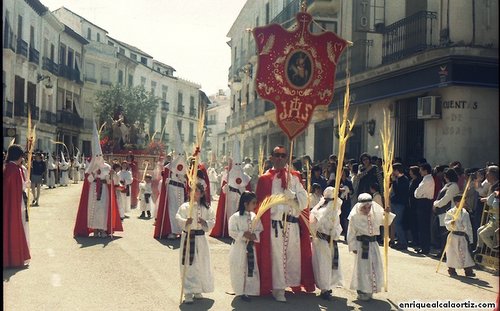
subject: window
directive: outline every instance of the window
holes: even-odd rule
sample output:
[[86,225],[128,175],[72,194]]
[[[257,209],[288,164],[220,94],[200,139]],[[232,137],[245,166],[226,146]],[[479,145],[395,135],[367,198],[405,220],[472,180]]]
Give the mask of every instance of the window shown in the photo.
[[154,96],[156,88],[157,84],[155,81],[151,81],[151,92]]
[[87,30],[87,39],[90,40],[91,40],[91,30],[89,27]]
[[133,53],[130,53],[130,58],[134,60],[137,60],[137,55]]
[[86,63],[86,71],[85,69],[86,78],[89,79],[95,80],[95,64],[91,63]]
[[66,46],[63,44],[61,44],[60,49],[59,60],[59,64],[62,65],[66,65]]
[[180,114],[183,114],[184,113],[183,100],[183,96],[182,92],[178,92],[178,105],[177,109]]
[[164,85],[162,85],[162,99],[166,101],[167,99],[167,95],[168,87]]
[[49,57],[48,52],[48,39],[46,38],[44,38],[43,49],[43,53],[44,57],[48,57],[47,58]]
[[50,53],[50,57],[51,61],[54,61],[55,55],[55,48],[54,44],[51,44]]
[[73,68],[73,59],[74,51],[70,48],[68,48],[68,50],[67,63],[68,67]]
[[265,6],[265,23],[266,25],[269,24],[270,18],[270,9],[269,2],[267,2]]
[[114,43],[110,41],[108,41],[108,45],[113,46],[114,46]]
[[35,42],[35,30],[33,26],[30,26],[30,40],[29,45],[30,43],[30,48],[34,48]]
[[97,37],[97,42],[100,42],[100,33],[97,33],[96,36],[97,36],[96,39]]
[[23,18],[20,14],[18,17],[18,25],[17,38],[20,40],[22,40],[23,26]]
[[123,84],[123,72],[124,71],[120,70],[118,72],[118,82],[119,84]]
[[121,48],[120,46],[119,50],[119,54],[123,54],[124,56],[125,52],[124,48]]
[[189,125],[189,141],[190,143],[194,142],[194,124],[190,122]]
[[101,69],[101,81],[104,82],[109,82],[111,81],[110,76],[110,68],[105,66],[104,65]]
[[128,76],[128,86],[131,87],[133,86],[133,76],[134,75],[130,74]]
[[182,120],[178,120],[177,123],[178,130],[180,135],[181,135],[181,141],[182,139]]
[[141,63],[145,65],[147,65],[147,59],[145,57],[141,57]]
[[146,78],[145,77],[141,77],[141,84],[144,88],[146,83]]
[[195,100],[194,96],[190,96],[190,110],[189,112],[190,116],[196,116],[195,101]]
[[81,57],[79,53],[75,53],[75,62],[74,69],[78,71],[80,71],[81,63]]

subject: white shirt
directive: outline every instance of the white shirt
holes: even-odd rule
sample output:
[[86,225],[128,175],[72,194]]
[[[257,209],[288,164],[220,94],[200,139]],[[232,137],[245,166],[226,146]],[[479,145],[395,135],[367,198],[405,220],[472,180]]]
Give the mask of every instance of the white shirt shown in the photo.
[[423,177],[423,178],[421,182],[416,189],[414,193],[415,198],[419,199],[423,199],[423,198],[432,200],[434,199],[434,195],[435,185],[434,180],[432,174],[428,174]]

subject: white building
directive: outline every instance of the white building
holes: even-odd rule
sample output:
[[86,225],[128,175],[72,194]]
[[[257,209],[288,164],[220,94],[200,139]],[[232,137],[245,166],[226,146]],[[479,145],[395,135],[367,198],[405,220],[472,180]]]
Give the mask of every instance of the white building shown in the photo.
[[[323,160],[336,151],[338,143],[335,133],[338,109],[342,106],[345,84],[346,55],[350,56],[351,92],[351,112],[358,111],[358,118],[346,150],[346,158],[356,158],[363,152],[381,156],[381,141],[379,132],[382,127],[384,107],[390,111],[392,129],[395,135],[395,155],[401,157],[406,164],[412,164],[424,156],[431,164],[443,164],[459,159],[466,167],[483,166],[486,161],[499,161],[498,90],[498,2],[457,0],[445,2],[436,0],[416,1],[369,1],[365,0],[343,1],[336,0],[318,1],[310,0],[307,9],[314,18],[313,31],[334,30],[340,37],[353,42],[354,46],[344,52],[337,66],[334,99],[327,109],[316,109],[309,128],[296,139],[294,152],[298,157],[307,154],[316,160]],[[253,90],[256,61],[253,36],[248,37],[245,29],[272,23],[282,24],[285,28],[292,27],[301,1],[278,0],[274,1],[255,0],[247,2],[228,33],[232,54],[229,82],[232,86],[231,101],[235,107],[228,130],[229,139],[246,123],[245,155],[251,155],[258,143],[266,146],[268,153],[275,144],[289,144],[287,138],[275,124],[275,112],[273,104],[263,102],[254,96]],[[253,112],[252,118],[247,117]]]
[[206,137],[208,142],[205,148],[208,152],[212,152],[217,159],[222,159],[223,156],[227,155],[226,153],[228,150],[225,142],[227,136],[226,127],[227,121],[231,113],[230,99],[228,95],[226,95],[229,91],[224,92],[221,88],[217,94],[210,96],[211,105],[208,107],[206,119],[207,129]]

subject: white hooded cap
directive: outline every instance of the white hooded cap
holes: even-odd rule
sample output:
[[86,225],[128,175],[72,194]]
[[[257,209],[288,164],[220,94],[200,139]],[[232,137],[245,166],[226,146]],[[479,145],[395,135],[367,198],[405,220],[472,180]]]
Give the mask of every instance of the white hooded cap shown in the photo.
[[102,151],[100,144],[99,136],[96,124],[94,119],[93,126],[93,131],[91,149],[92,153],[92,157],[90,162],[85,171],[87,173],[93,172],[100,168],[104,167],[105,164]]
[[233,151],[232,166],[228,174],[228,185],[235,188],[245,188],[250,181],[251,177],[244,173],[241,158],[240,151],[240,147],[239,140],[235,139],[233,147]]

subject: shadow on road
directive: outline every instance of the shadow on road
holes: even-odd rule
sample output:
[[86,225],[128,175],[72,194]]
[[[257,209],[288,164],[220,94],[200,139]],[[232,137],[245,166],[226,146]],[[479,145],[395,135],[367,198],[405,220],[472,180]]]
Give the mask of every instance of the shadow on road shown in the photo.
[[168,239],[164,238],[166,239],[154,239],[156,240],[163,245],[167,246],[169,249],[173,249],[173,250],[181,248],[180,247],[180,238],[178,239]]
[[27,264],[26,266],[19,268],[8,268],[3,270],[3,281],[5,282],[9,282],[10,278],[16,274],[17,273],[28,269],[29,267]]
[[187,304],[184,303],[179,306],[180,311],[181,310],[209,310],[213,305],[215,301],[212,299],[206,298],[205,298],[197,300],[196,298],[193,304]]
[[78,244],[80,244],[80,248],[90,247],[92,246],[99,245],[103,245],[103,247],[105,247],[111,242],[123,238],[119,236],[114,236],[113,239],[109,238],[104,238],[84,237],[74,237]]
[[464,276],[459,275],[454,277],[453,278],[467,284],[474,285],[484,288],[493,288],[490,284],[489,282],[475,278],[472,278]]
[[383,311],[388,310],[386,311],[393,310],[397,310],[399,309],[393,307],[390,303],[384,300],[373,299],[369,301],[362,301],[357,299],[357,300],[352,301],[354,302],[360,306],[358,310],[369,311],[374,310],[372,311],[379,310]]
[[229,237],[221,237],[217,238],[213,238],[223,243],[230,245],[232,243],[233,239]]

